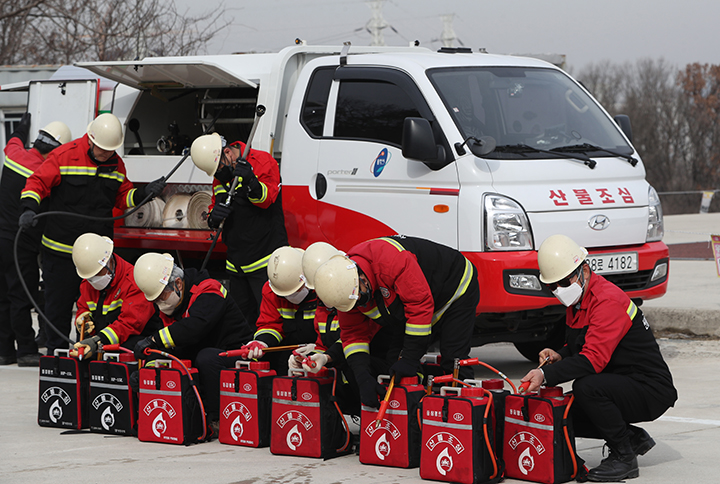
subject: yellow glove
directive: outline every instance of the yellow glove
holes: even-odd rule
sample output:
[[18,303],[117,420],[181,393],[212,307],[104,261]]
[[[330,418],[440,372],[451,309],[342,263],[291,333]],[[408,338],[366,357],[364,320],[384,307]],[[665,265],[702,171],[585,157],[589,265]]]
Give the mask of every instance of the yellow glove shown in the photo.
[[85,334],[92,334],[94,330],[94,324],[92,318],[92,314],[90,311],[86,311],[81,314],[77,316],[75,322],[77,334],[80,335],[82,331],[82,326],[84,322],[85,325]]
[[98,349],[98,344],[100,341],[100,336],[93,336],[93,337],[85,339],[74,344],[75,350],[70,352],[70,356],[78,356],[80,353],[79,349],[82,347],[84,349],[82,353],[82,359],[89,359],[92,355],[97,353]]

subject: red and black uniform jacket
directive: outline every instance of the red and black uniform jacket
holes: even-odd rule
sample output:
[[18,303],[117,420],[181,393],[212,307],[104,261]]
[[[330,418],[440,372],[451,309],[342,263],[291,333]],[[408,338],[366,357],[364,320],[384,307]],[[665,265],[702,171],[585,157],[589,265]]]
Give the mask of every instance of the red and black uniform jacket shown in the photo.
[[426,351],[434,325],[440,320],[449,306],[463,295],[471,284],[478,284],[473,275],[473,265],[459,252],[446,246],[423,239],[398,235],[370,240],[357,245],[348,251],[347,256],[353,260],[366,276],[373,290],[373,294],[369,303],[340,314],[340,324],[344,354],[348,362],[356,373],[369,362],[369,344],[379,327],[368,323],[374,321],[381,326],[392,325],[404,325],[404,337],[402,357],[419,361]]
[[574,305],[567,309],[566,344],[559,352],[563,360],[543,368],[547,384],[551,386],[598,373],[611,373],[630,377],[642,384],[653,398],[647,399],[663,411],[677,400],[677,395],[669,369],[662,356],[654,336],[642,312],[623,291],[600,275],[591,273],[585,293],[578,309]]
[[[269,153],[251,149],[246,160],[253,166],[254,173],[260,183],[262,193],[259,198],[249,198],[244,190],[238,190],[232,201],[233,210],[225,222],[221,240],[227,245],[227,254],[226,269],[231,272],[240,273],[249,273],[266,268],[271,253],[279,247],[288,245],[281,199],[281,183],[278,163]],[[214,179],[211,209],[219,202],[225,203],[227,195],[231,187]],[[240,143],[241,153],[245,148],[245,143]]]
[[[91,216],[112,218],[113,207],[122,210],[135,206],[142,196],[127,179],[125,166],[121,158],[115,153],[107,162],[98,165],[92,161],[88,154],[89,146],[87,134],[53,150],[45,161],[28,179],[21,195],[21,206],[23,210],[28,209],[38,212],[41,201],[49,196],[49,206],[47,210],[77,213]],[[78,236],[90,232],[113,238],[113,221],[100,221],[68,216],[52,216],[48,218],[42,238],[43,246],[58,253],[70,257],[72,252],[72,246]]]
[[[40,167],[44,160],[43,156],[34,148],[26,150],[24,146],[24,141],[20,135],[15,134],[10,139],[4,149],[5,157],[0,184],[0,238],[14,241],[19,227],[18,220],[21,213],[20,196],[28,178]],[[46,219],[42,218],[36,226],[23,231],[20,241],[25,247],[38,247]]]
[[274,293],[270,287],[269,282],[266,282],[263,287],[260,314],[256,323],[257,329],[253,339],[266,343],[269,347],[278,346],[284,341],[283,345],[312,343],[316,338],[314,323],[318,304],[316,293],[310,290],[304,300],[299,304],[295,304]]
[[99,335],[103,344],[122,344],[130,337],[136,335],[149,335],[163,327],[159,316],[159,312],[153,303],[147,300],[134,281],[133,266],[115,254],[115,274],[111,282],[104,290],[98,291],[86,280],[82,281],[80,287],[80,297],[77,302],[77,315],[89,311],[93,314],[94,333]]
[[219,281],[211,278],[206,270],[200,271],[190,268],[185,270],[183,299],[171,316],[159,314],[165,326],[154,335],[154,340],[167,349],[177,348],[176,356],[193,359],[201,349],[208,347],[226,350],[239,348],[252,339],[252,330],[236,304]]

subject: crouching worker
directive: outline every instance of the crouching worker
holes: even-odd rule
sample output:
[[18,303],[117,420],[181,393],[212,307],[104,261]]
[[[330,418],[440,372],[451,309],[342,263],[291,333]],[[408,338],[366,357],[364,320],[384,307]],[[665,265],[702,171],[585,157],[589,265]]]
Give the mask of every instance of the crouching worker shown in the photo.
[[154,304],[146,299],[134,281],[132,265],[113,253],[114,243],[110,238],[91,233],[86,233],[77,238],[72,249],[72,257],[77,273],[83,280],[80,286],[80,297],[77,302],[77,314],[75,325],[80,341],[74,345],[76,351],[83,346],[83,358],[88,358],[97,353],[100,345],[119,344],[132,351],[136,343],[163,326]]
[[219,418],[219,397],[220,373],[223,368],[235,367],[236,358],[219,356],[220,352],[238,348],[252,338],[251,329],[240,310],[220,282],[210,277],[207,271],[189,268],[185,270],[176,265],[171,254],[146,253],[137,260],[134,271],[135,281],[147,299],[159,308],[164,327],[137,343],[134,349],[136,358],[146,360],[155,358],[144,353],[146,349],[161,349],[181,359],[190,359],[199,372],[201,393],[210,426],[216,431]]
[[544,241],[538,252],[540,279],[567,308],[566,323],[566,345],[557,352],[548,348],[539,353],[540,360],[548,363],[541,369],[531,370],[521,381],[531,381],[528,391],[535,391],[542,385],[553,386],[573,380],[574,403],[571,412],[576,436],[604,439],[611,452],[598,467],[589,470],[588,480],[596,482],[614,482],[639,476],[637,456],[645,454],[656,444],[644,429],[631,424],[658,419],[678,398],[669,369],[662,356],[653,334],[642,312],[622,290],[591,270],[586,261],[588,251],[564,235],[553,235]]
[[[264,356],[264,350],[270,347],[306,344],[315,341],[316,337],[314,322],[317,304],[316,293],[306,287],[302,274],[303,251],[289,246],[277,248],[270,256],[267,267],[268,280],[263,287],[260,313],[254,338],[246,347],[250,350],[247,358],[260,358]],[[278,375],[286,375],[288,370],[287,361],[292,350],[268,353],[266,358]]]

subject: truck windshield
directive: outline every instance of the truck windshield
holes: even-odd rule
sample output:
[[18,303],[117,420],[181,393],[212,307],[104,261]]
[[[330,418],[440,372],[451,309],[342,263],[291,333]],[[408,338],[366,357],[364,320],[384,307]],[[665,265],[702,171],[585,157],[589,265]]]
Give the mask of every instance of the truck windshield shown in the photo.
[[[608,150],[625,155],[633,154],[633,150],[627,143],[614,123],[584,91],[563,72],[551,69],[514,67],[473,67],[469,68],[446,68],[429,70],[428,75],[458,127],[464,138],[470,137],[491,136],[496,141],[497,149],[485,157],[500,159],[553,158],[547,151],[560,150],[582,151],[594,157],[614,156],[603,150]],[[519,144],[544,150],[540,151],[512,149]],[[577,145],[590,146],[597,149],[583,149]]]

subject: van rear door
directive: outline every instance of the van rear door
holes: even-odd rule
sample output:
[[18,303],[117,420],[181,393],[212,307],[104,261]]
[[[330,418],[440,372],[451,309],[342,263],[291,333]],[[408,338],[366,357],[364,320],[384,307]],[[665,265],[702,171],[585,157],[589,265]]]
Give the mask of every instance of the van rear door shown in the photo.
[[29,82],[28,107],[28,112],[32,113],[30,135],[30,139],[34,139],[41,128],[54,121],[62,121],[70,128],[73,138],[78,138],[84,135],[88,125],[97,115],[98,79],[85,79],[83,80],[55,80],[33,81]]

